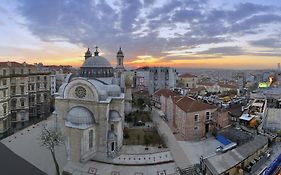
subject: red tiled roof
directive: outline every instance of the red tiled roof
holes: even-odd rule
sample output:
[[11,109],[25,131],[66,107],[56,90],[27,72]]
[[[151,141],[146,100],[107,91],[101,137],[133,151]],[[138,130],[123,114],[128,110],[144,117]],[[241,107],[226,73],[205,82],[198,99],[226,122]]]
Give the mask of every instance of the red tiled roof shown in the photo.
[[162,95],[166,97],[173,96],[171,97],[178,95],[178,94],[168,89],[161,89],[157,90],[154,94],[154,96],[159,96],[160,97]]
[[182,98],[184,97],[181,96],[173,96],[172,99],[173,103],[175,103]]
[[197,76],[189,73],[186,73],[179,75],[179,77],[184,78],[190,78],[197,77]]
[[187,96],[183,97],[179,100],[176,103],[177,106],[185,112],[187,113],[190,112],[200,111],[210,109],[214,109],[217,107],[206,103],[201,102],[190,97],[185,97]]

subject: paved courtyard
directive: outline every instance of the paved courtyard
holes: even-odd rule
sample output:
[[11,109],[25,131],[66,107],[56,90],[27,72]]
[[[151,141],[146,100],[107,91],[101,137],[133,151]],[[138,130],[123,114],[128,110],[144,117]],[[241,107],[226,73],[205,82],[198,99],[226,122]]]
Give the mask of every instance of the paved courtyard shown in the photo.
[[[49,117],[48,120],[40,122],[37,124],[24,129],[0,141],[4,144],[15,153],[35,166],[49,175],[54,175],[55,173],[55,168],[53,160],[50,151],[45,148],[40,146],[40,140],[38,139],[42,130],[44,126],[53,127],[54,125],[53,117]],[[61,169],[63,168],[67,161],[66,160],[66,153],[64,145],[61,146],[56,148],[56,156]]]
[[174,162],[162,164],[153,165],[152,167],[151,165],[145,166],[147,165],[141,166],[125,166],[123,165],[121,166],[109,164],[99,163],[101,162],[90,161],[83,165],[70,162],[67,164],[66,169],[68,172],[72,172],[73,175],[94,175],[92,174],[99,175],[159,175],[160,173],[164,173],[167,175],[178,175],[176,171],[176,166]]
[[[90,161],[85,164],[79,164],[79,166],[76,166],[70,163],[72,162],[67,163],[66,157],[66,153],[64,144],[56,149],[56,153],[58,162],[60,166],[61,170],[67,165],[67,167],[72,169],[75,168],[74,174],[81,175],[82,174],[89,175],[96,170],[97,174],[98,175],[157,175],[161,172],[166,172],[166,174],[171,175],[176,174],[176,165],[173,161],[173,159],[170,154],[169,149],[165,148],[161,148],[149,147],[149,150],[145,150],[145,146],[124,146],[128,149],[122,153],[127,154],[143,154],[141,155],[137,155],[138,157],[143,159],[147,157],[149,162],[149,157],[153,156],[157,158],[156,162],[162,162],[158,164],[148,165],[138,165],[134,166],[132,165],[128,166],[124,165],[114,165],[105,163]],[[53,161],[50,152],[45,148],[40,146],[39,136],[45,125],[50,127],[54,126],[54,121],[52,116],[47,120],[31,126],[20,131],[11,136],[0,141],[18,155],[23,158],[49,175],[55,175],[55,169]],[[132,155],[123,155],[123,162],[124,160],[124,156],[130,156],[127,158],[132,158]],[[158,159],[160,156],[163,160]]]

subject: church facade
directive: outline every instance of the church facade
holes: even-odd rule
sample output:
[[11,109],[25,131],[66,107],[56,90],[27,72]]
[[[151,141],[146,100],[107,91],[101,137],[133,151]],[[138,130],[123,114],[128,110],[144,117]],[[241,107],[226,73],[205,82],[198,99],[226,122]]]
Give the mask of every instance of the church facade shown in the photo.
[[85,60],[81,67],[79,77],[68,77],[65,83],[60,87],[56,101],[57,123],[65,139],[68,160],[75,162],[84,162],[95,159],[97,157],[111,158],[116,156],[119,150],[122,146],[123,139],[124,117],[124,101],[125,97],[114,76],[114,69],[104,57],[100,56],[97,47],[93,56],[89,49],[85,54]]

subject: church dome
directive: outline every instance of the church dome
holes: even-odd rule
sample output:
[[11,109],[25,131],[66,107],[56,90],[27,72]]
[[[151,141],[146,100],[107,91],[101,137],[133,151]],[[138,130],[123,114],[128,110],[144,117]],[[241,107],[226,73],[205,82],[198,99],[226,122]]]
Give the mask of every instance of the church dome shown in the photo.
[[85,60],[81,67],[80,74],[80,76],[90,78],[104,78],[113,77],[114,75],[113,67],[111,65],[109,61],[105,58],[99,55],[98,47],[96,47],[96,51],[94,52],[94,56],[86,57],[85,55]]
[[80,106],[75,106],[77,107],[73,107],[67,114],[65,120],[70,127],[80,126],[84,127],[88,127],[95,123],[95,120],[93,114],[87,108]]
[[105,58],[101,56],[96,55],[98,56],[93,56],[86,59],[82,65],[81,67],[84,68],[99,68],[108,67],[112,67],[108,60]]

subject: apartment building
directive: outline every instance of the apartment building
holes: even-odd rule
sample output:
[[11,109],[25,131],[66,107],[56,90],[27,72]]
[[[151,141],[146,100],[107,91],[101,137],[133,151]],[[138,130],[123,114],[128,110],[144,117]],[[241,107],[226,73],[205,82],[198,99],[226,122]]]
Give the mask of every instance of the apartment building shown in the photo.
[[229,125],[230,117],[227,111],[220,110],[215,106],[199,101],[187,96],[183,96],[179,94],[174,91],[167,89],[160,89],[153,94],[152,99],[154,106],[162,111],[166,120],[170,127],[177,129],[180,135],[186,140],[194,140],[199,139],[216,130],[213,129],[219,129]]
[[195,75],[189,73],[185,73],[180,75],[179,74],[178,82],[178,86],[181,87],[192,88],[196,88],[198,81],[198,77]]
[[0,136],[8,133],[12,128],[17,129],[24,127],[28,124],[28,122],[34,119],[48,116],[50,112],[50,73],[46,72],[39,72],[34,65],[24,63],[10,62],[0,62]]
[[190,97],[185,96],[177,100],[175,104],[175,121],[176,127],[185,140],[192,140],[199,139],[205,136],[206,136],[206,134],[211,132],[213,125],[214,112],[217,110],[217,107],[209,104],[198,101]]
[[135,69],[136,83],[136,88],[140,90],[146,90],[150,93],[148,94],[151,95],[156,91],[159,89],[163,88],[172,89],[170,88],[175,88],[176,84],[176,77],[177,77],[176,73],[176,69],[171,67],[144,67],[136,70]]

